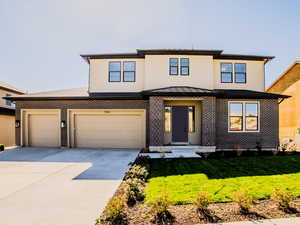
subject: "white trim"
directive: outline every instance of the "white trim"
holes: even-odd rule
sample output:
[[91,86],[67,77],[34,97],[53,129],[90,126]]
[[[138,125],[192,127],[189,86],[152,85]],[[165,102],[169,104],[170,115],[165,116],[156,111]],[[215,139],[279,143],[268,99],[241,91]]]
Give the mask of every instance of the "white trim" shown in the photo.
[[[261,114],[260,106],[260,102],[258,101],[251,101],[253,100],[247,101],[247,100],[245,101],[235,100],[233,101],[228,101],[227,104],[227,129],[228,133],[259,133],[260,131],[260,112]],[[242,108],[243,112],[242,116],[243,130],[239,131],[234,131],[230,130],[230,119],[229,121],[230,115],[230,103],[242,103]],[[257,123],[258,127],[258,130],[246,130],[246,114],[245,116],[246,108],[246,103],[254,103],[258,105],[258,119]]]
[[21,109],[20,122],[20,139],[21,137],[20,144],[22,146],[24,146],[29,143],[28,136],[28,116],[34,114],[57,114],[58,116],[59,122],[58,126],[59,132],[58,131],[59,138],[58,136],[59,142],[59,147],[61,147],[61,109],[29,109],[23,108],[25,109]]

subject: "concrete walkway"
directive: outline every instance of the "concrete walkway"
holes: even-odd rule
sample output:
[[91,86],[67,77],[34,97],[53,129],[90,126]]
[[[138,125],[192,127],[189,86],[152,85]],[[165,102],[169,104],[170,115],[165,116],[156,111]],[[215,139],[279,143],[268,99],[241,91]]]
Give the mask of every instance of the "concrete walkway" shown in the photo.
[[104,208],[107,202],[120,184],[125,172],[128,168],[128,163],[134,160],[138,154],[138,150],[99,150],[75,149],[69,150],[51,149],[19,148],[0,153],[0,223],[7,225],[51,225],[55,224],[64,225],[90,225],[94,224],[96,219]]
[[205,224],[208,225],[300,225],[300,218],[298,217],[296,218],[291,218],[273,219],[262,220],[250,221],[233,222],[229,223],[221,223]]

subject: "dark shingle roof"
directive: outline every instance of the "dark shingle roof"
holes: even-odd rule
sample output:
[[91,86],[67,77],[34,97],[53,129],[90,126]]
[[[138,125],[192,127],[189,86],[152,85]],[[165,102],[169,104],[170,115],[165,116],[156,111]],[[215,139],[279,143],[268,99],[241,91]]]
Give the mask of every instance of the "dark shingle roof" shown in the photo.
[[261,92],[248,90],[228,89],[211,89],[213,90],[207,89],[199,88],[184,86],[172,86],[164,88],[148,90],[141,92],[146,96],[215,96],[219,98],[243,98],[264,99],[262,98],[269,99],[283,98],[287,98],[290,96],[274,94],[265,92]]
[[199,88],[186,86],[170,86],[172,87],[168,87],[155,89],[146,90],[142,92],[145,95],[187,95],[200,94],[209,95],[213,94],[213,91],[208,89]]

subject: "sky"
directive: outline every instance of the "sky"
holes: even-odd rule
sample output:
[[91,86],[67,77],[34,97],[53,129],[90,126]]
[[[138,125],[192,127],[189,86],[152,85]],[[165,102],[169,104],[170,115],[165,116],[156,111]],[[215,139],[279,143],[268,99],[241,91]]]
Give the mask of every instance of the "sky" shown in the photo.
[[268,86],[295,61],[300,59],[300,1],[296,0],[170,0],[46,0],[0,0],[0,80],[8,83],[25,91],[34,92],[81,87],[86,87],[88,80],[88,64],[78,55],[86,53],[114,53],[133,52],[137,49],[146,48],[213,49],[222,49],[224,53],[266,55],[277,57],[266,65],[266,86]]

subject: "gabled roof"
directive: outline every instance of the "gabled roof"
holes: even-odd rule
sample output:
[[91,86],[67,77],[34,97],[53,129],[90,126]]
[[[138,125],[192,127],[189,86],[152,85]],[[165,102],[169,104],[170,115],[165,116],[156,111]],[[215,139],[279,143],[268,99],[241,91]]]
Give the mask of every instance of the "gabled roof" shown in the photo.
[[[296,61],[285,71],[268,87],[266,91],[269,92],[281,93],[291,85],[300,79],[300,61]],[[295,69],[296,69],[297,66],[299,68],[298,71],[297,71],[291,75],[290,74],[291,71]]]
[[82,54],[81,57],[82,57],[89,63],[90,58],[91,59],[102,59],[125,58],[145,58],[145,55],[210,55],[214,57],[212,58],[219,59],[230,59],[235,60],[233,59],[263,61],[266,63],[274,58],[274,56],[266,56],[250,55],[228,54],[223,54],[223,50],[212,50],[190,49],[138,49],[137,48],[136,53],[118,53],[96,54]]
[[1,89],[13,92],[17,94],[24,94],[24,92],[4,82],[0,81],[0,89]]

